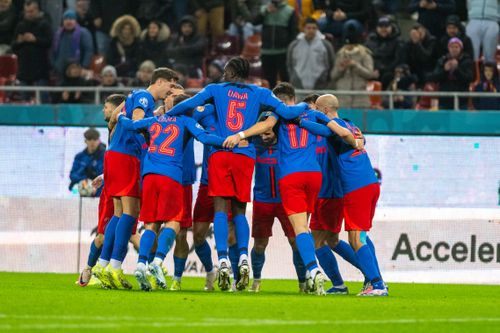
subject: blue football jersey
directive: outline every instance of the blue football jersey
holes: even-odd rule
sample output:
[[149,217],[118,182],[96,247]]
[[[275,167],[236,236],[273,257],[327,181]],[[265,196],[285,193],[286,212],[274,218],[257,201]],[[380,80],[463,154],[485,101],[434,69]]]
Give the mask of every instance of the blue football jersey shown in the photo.
[[[224,137],[232,135],[249,128],[255,124],[261,111],[266,110],[272,110],[280,116],[286,119],[292,119],[297,117],[302,112],[308,108],[305,103],[289,107],[276,98],[269,89],[263,88],[252,84],[236,83],[222,83],[218,84],[210,84],[194,96],[176,105],[169,113],[173,115],[185,113],[197,107],[208,103],[214,105],[216,113],[216,122],[215,126],[217,135]],[[231,151],[239,153],[255,159],[255,148],[251,141],[247,147],[236,147]]]
[[[117,123],[110,141],[109,150],[141,158],[141,148],[146,144],[144,137],[140,134],[132,131],[128,131],[123,128],[122,124]],[[145,113],[145,118],[154,116],[153,115],[155,104],[154,97],[146,90],[143,89],[139,90],[135,90],[130,93],[125,101],[123,111],[126,118],[132,119],[133,111],[137,108],[143,109]]]
[[256,145],[256,155],[254,187],[253,193],[254,195],[254,200],[258,202],[275,203],[280,203],[281,201],[279,192],[278,181],[278,145],[268,146],[261,143],[260,140],[256,140],[255,147]]
[[164,114],[163,116],[146,118],[142,120],[132,121],[124,116],[120,116],[119,121],[126,130],[133,131],[137,131],[143,129],[147,129],[151,137],[150,144],[144,162],[144,166],[142,172],[142,176],[152,173],[167,176],[180,183],[183,181],[183,157],[186,145],[191,135],[205,144],[222,145],[224,139],[210,134],[200,125],[193,119],[185,116],[173,117]]

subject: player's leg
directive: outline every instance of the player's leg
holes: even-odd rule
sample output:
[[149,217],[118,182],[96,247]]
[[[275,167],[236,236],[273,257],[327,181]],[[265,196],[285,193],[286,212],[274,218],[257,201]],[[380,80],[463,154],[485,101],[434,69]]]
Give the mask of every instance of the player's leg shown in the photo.
[[254,243],[253,247],[251,251],[251,258],[253,278],[253,282],[250,291],[253,292],[259,292],[261,284],[261,275],[262,271],[265,261],[265,251],[269,241],[268,236],[263,238],[254,238]]
[[249,285],[250,270],[248,262],[248,248],[250,233],[249,225],[245,215],[246,211],[246,202],[240,202],[237,198],[232,198],[231,205],[233,216],[233,221],[235,229],[236,241],[238,247],[239,255],[238,266],[239,278],[236,283],[237,290],[243,290]]
[[230,271],[228,259],[228,232],[227,200],[222,197],[215,197],[214,200],[214,235],[219,265],[219,278],[218,285],[221,290],[228,290],[230,286]]
[[133,227],[136,224],[139,213],[140,203],[139,198],[130,196],[120,197],[123,209],[123,212],[117,224],[116,228],[115,239],[110,264],[113,269],[121,269],[122,263],[125,257],[127,250],[129,240],[132,234]]
[[173,255],[174,263],[174,272],[172,284],[170,288],[171,291],[177,291],[181,290],[181,281],[188,255],[189,251],[189,246],[187,240],[187,228],[182,227],[179,232],[176,236],[175,246]]
[[166,279],[162,268],[162,264],[166,256],[170,250],[176,238],[177,233],[180,231],[180,223],[176,221],[170,221],[165,224],[158,237],[158,243],[157,250],[155,254],[155,258],[149,267],[150,272],[155,278],[158,285],[159,286],[164,289],[168,287],[167,286]]
[[145,230],[142,235],[140,240],[139,251],[139,256],[137,266],[134,275],[141,289],[145,291],[150,291],[154,289],[149,276],[150,275],[147,269],[147,264],[149,259],[149,255],[154,245],[161,223],[155,222],[145,223]]
[[[343,295],[348,294],[348,289],[345,285],[339,269],[337,261],[332,251],[330,246],[328,244],[328,240],[336,235],[329,231],[325,230],[319,232],[324,235],[320,236],[323,240],[323,242],[319,244],[316,244],[316,255],[320,264],[323,269],[325,273],[332,282],[333,287],[326,291],[327,294],[338,295]],[[314,236],[314,230],[313,232],[313,238]]]
[[239,279],[239,269],[238,271],[239,253],[238,246],[236,238],[235,230],[235,226],[231,219],[232,219],[228,210],[228,255],[231,266],[231,270],[233,274],[233,279],[231,287],[231,291],[237,291],[236,284]]
[[99,257],[101,253],[102,247],[104,240],[104,235],[99,233],[98,233],[95,238],[91,243],[90,249],[89,253],[86,267],[82,271],[80,275],[78,280],[78,284],[83,287],[87,286],[91,280],[92,274],[92,269],[96,264]]
[[254,240],[254,244],[251,253],[251,260],[253,276],[253,282],[249,291],[254,292],[259,292],[261,285],[261,274],[265,261],[265,250],[268,244],[269,239],[272,235],[272,228],[277,211],[275,211],[276,205],[272,203],[253,201],[252,222],[252,236]]

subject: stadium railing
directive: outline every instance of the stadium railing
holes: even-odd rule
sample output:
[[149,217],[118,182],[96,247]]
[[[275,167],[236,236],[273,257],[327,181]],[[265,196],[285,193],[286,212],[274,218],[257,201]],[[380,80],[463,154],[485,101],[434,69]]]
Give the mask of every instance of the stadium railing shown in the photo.
[[[431,91],[368,91],[362,90],[358,91],[336,90],[333,92],[338,96],[383,96],[387,97],[388,103],[388,109],[394,109],[395,96],[405,96],[420,97],[424,96],[433,98],[444,97],[452,97],[454,101],[454,106],[453,110],[460,110],[460,104],[459,99],[462,97],[467,97],[500,98],[500,93],[472,92],[453,92]],[[100,93],[105,92],[122,92],[128,92],[136,88],[130,87],[60,87],[38,86],[0,86],[0,92],[30,92],[35,94],[35,104],[41,104],[41,94],[46,92],[49,93],[54,93],[66,91],[71,92],[85,92],[94,94],[94,103],[98,104],[102,103]],[[311,90],[296,90],[297,95],[302,96],[311,93]],[[332,93],[332,90],[315,90],[314,92],[319,94],[328,93]],[[196,92],[201,89],[188,89],[188,91]]]

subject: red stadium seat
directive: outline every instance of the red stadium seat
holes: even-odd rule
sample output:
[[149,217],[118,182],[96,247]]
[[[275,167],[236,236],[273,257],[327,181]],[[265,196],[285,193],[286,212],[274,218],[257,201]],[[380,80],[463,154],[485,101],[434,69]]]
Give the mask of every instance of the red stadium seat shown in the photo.
[[204,79],[188,78],[186,82],[186,88],[203,88],[204,84]]
[[[370,108],[373,109],[383,109],[382,104],[382,96],[380,95],[370,95]],[[367,91],[382,91],[382,83],[378,81],[369,81],[367,84]]]
[[240,50],[239,43],[239,39],[237,36],[223,35],[215,40],[214,45],[214,53],[217,55],[236,56],[238,55]]
[[248,59],[250,64],[250,76],[253,77],[261,77],[262,75],[262,63],[260,59],[261,58],[250,58],[252,59]]
[[100,75],[100,74],[102,70],[106,65],[105,57],[103,55],[97,54],[92,57],[91,62],[90,68],[94,73],[95,74]]
[[16,80],[18,65],[18,60],[16,55],[12,54],[7,54],[9,55],[4,55],[0,56],[0,77],[4,78],[8,81],[12,82]]
[[[437,98],[429,96],[421,96],[418,101],[416,107],[417,110],[427,110],[435,108],[435,105],[437,105]],[[431,82],[427,82],[424,86],[423,91],[438,91],[438,85],[435,83]]]
[[260,56],[261,49],[262,43],[261,35],[260,34],[256,34],[247,38],[244,44],[244,46],[241,55],[243,57],[249,59],[259,58]]

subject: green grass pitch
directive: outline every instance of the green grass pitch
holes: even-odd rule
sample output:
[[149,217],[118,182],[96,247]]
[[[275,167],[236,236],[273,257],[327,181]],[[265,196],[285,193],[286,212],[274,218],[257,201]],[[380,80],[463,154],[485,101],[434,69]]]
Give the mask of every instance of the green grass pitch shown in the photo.
[[390,296],[385,298],[362,298],[353,296],[361,287],[361,283],[348,283],[352,296],[318,296],[297,294],[297,282],[286,280],[263,280],[262,293],[254,294],[246,292],[237,293],[207,292],[202,291],[204,280],[199,278],[184,278],[181,292],[158,291],[147,293],[141,291],[105,290],[90,287],[82,288],[74,284],[77,276],[69,274],[0,273],[0,332],[32,331],[37,332],[119,331],[142,332],[333,332],[472,332],[500,332],[500,286],[433,285],[427,284],[390,284]]

